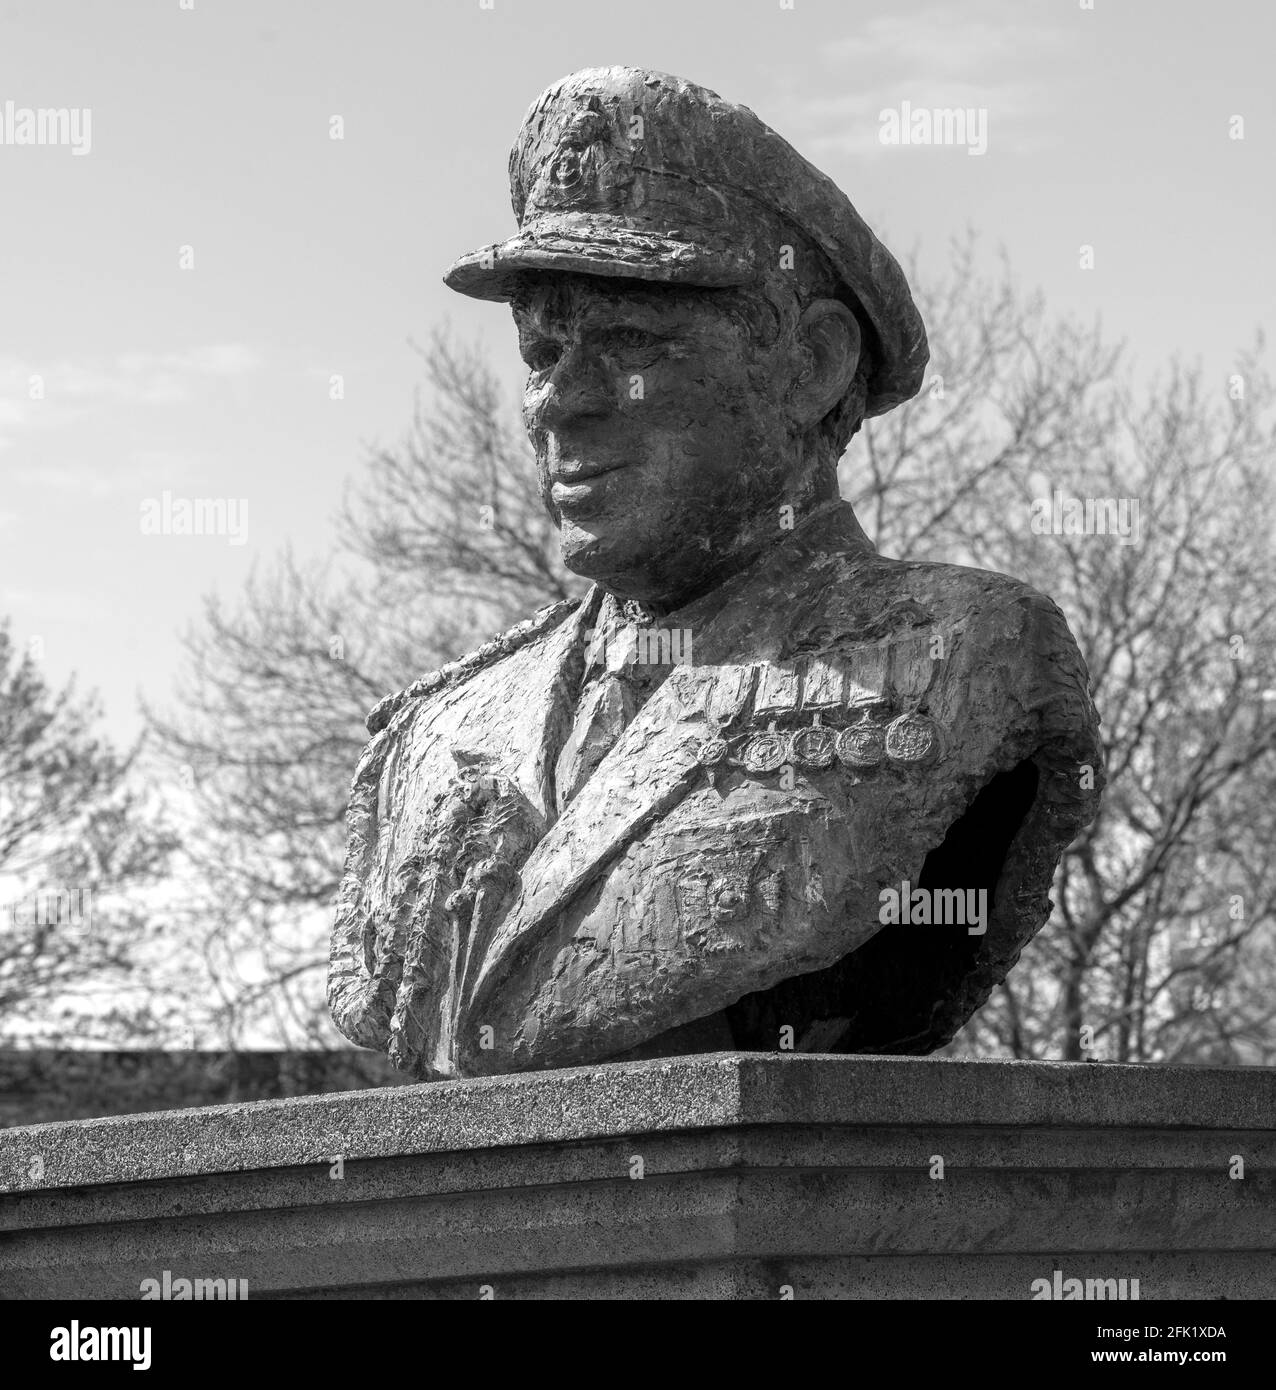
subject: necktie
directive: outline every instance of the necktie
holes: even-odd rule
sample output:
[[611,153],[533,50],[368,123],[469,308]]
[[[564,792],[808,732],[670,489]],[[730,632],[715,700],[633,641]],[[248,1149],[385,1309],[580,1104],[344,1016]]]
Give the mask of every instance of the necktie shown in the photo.
[[627,614],[611,595],[602,604],[586,657],[586,671],[572,729],[557,759],[555,778],[557,804],[560,813],[598,767],[668,670],[659,666],[638,664],[636,630],[644,615],[631,609]]

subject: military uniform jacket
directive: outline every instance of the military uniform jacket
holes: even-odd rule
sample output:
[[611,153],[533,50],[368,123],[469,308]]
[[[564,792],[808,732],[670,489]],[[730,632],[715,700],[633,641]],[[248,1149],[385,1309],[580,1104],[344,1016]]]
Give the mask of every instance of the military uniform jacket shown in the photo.
[[[1057,607],[1019,581],[983,570],[888,560],[876,554],[844,501],[823,505],[753,566],[661,623],[689,633],[690,659],[671,670],[561,811],[553,776],[580,697],[586,640],[605,596],[596,588],[554,627],[465,680],[405,701],[365,750],[354,780],[348,816],[349,850],[335,918],[329,998],[336,1023],[353,1042],[387,1051],[396,1064],[425,1079],[580,1064],[611,1058],[690,1021],[731,1009],[739,1046],[780,1047],[785,1026],[793,1045],[821,1050],[927,1051],[947,1040],[1005,974],[1049,912],[1048,888],[1061,851],[1093,817],[1102,780],[1101,754],[1084,663]],[[925,883],[963,889],[981,875],[992,903],[987,931],[882,924],[883,891]]]

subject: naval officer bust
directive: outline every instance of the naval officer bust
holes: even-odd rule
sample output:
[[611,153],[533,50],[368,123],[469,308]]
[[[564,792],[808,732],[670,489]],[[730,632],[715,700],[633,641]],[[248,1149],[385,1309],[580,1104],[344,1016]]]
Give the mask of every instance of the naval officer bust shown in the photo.
[[[566,566],[594,582],[583,600],[555,605],[377,706],[351,792],[348,859],[334,925],[328,1001],[340,1030],[421,1078],[492,1073],[711,1048],[924,1053],[946,1042],[1003,978],[1050,910],[1048,891],[1062,849],[1096,813],[1102,758],[1084,663],[1057,607],[1003,574],[881,557],[837,491],[837,461],[861,423],[916,394],[928,359],[925,331],[900,268],[838,188],[747,110],[681,79],[626,67],[582,70],[550,87],[529,110],[509,159],[517,236],[461,258],[444,278],[459,293],[510,304],[528,371],[523,414]],[[892,922],[882,903],[920,891],[948,904],[983,901],[987,912],[922,928]]]

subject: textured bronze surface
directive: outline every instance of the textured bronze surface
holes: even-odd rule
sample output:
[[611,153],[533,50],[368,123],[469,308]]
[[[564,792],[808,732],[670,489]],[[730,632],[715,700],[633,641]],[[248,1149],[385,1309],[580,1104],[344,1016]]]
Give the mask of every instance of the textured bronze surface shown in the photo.
[[[1048,891],[1062,849],[1095,814],[1104,771],[1086,669],[1061,613],[1049,600],[1005,574],[881,557],[836,489],[836,462],[863,418],[916,392],[926,361],[925,334],[901,272],[844,196],[747,110],[672,77],[619,68],[586,70],[556,84],[532,106],[510,161],[518,236],[458,261],[447,277],[462,292],[510,303],[529,370],[523,409],[540,483],[568,567],[594,582],[583,601],[555,605],[378,705],[351,792],[348,857],[334,924],[329,999],[339,1029],[420,1078],[497,1073],[709,1048],[924,1053],[946,1042],[1003,978],[1050,911]],[[902,887],[988,901],[981,929],[925,914],[926,928],[886,920],[880,906]]]

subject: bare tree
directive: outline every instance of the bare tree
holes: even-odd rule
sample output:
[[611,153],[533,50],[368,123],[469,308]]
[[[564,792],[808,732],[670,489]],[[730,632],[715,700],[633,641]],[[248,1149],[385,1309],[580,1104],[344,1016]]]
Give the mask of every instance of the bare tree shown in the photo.
[[459,610],[465,623],[435,631],[460,648],[486,627],[505,627],[541,604],[582,592],[585,586],[559,561],[556,530],[538,495],[531,451],[515,411],[507,404],[490,369],[476,352],[459,348],[443,333],[435,333],[422,356],[430,395],[427,409],[418,397],[411,434],[399,448],[375,450],[344,514],[342,537],[347,548],[364,559],[383,583],[401,583],[410,599],[427,593],[436,600],[434,624]]
[[[863,457],[845,459],[846,488],[887,553],[947,559],[1010,572],[1052,596],[1064,610],[1090,667],[1092,691],[1102,718],[1109,782],[1099,816],[1064,856],[1055,887],[1056,913],[996,998],[970,1022],[957,1050],[1118,1060],[1265,1061],[1275,1055],[1270,940],[1276,916],[1275,818],[1276,790],[1276,402],[1258,344],[1214,390],[1181,363],[1137,390],[1096,329],[1048,320],[1039,299],[1020,300],[1007,273],[991,284],[976,273],[972,242],[955,248],[954,272],[922,308],[937,343],[930,379],[917,400],[867,427]],[[1123,515],[1132,531],[1125,538],[1096,528]]]
[[19,656],[7,624],[0,623],[0,889],[0,1018],[9,1041],[54,1043],[69,1025],[103,1038],[136,1031],[136,1021],[102,1000],[133,971],[147,913],[134,893],[163,872],[172,843],[148,812],[140,789],[130,781],[131,757],[119,755],[97,730],[99,712],[94,700],[77,698],[73,683],[57,693],[50,689],[30,651]]
[[171,909],[179,950],[155,985],[159,996],[193,995],[192,1006],[173,1014],[174,1037],[195,1034],[234,1046],[266,1037],[287,1043],[337,1042],[323,1000],[329,911],[344,861],[344,794],[366,738],[365,717],[375,702],[551,600],[584,587],[559,564],[555,532],[537,497],[526,438],[506,421],[518,419],[483,362],[438,334],[423,356],[429,404],[417,403],[412,428],[399,447],[373,449],[358,487],[350,490],[339,523],[339,545],[331,566],[301,568],[286,554],[268,574],[254,574],[234,612],[212,599],[185,641],[189,662],[175,714],[148,712],[154,732],[183,789],[185,849],[178,873],[186,886]]

